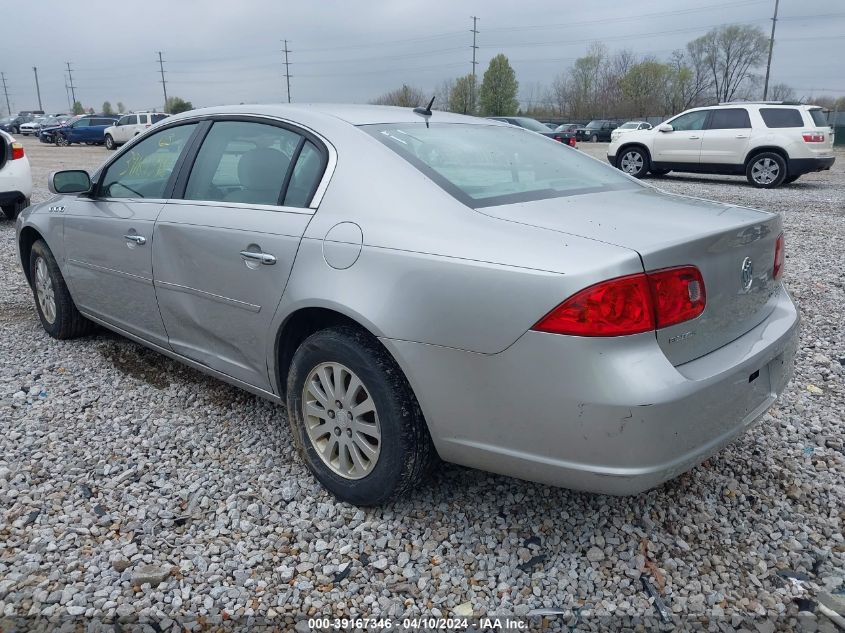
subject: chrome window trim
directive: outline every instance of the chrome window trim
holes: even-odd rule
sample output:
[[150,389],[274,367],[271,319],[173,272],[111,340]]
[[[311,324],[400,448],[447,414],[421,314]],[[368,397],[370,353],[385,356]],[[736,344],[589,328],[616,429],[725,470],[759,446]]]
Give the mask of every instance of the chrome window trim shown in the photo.
[[255,204],[249,203],[228,202],[209,200],[195,200],[179,198],[172,198],[165,201],[165,204],[176,205],[204,206],[222,208],[245,209],[249,209],[265,211],[289,213],[312,216],[316,210],[309,207],[292,207],[280,205]]

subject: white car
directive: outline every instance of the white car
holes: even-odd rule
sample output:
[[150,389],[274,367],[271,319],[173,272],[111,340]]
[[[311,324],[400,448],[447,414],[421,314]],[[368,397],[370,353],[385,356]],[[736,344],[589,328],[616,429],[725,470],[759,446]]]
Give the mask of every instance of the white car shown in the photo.
[[835,160],[833,149],[834,134],[820,107],[779,102],[736,102],[688,110],[649,130],[629,131],[609,144],[607,157],[610,164],[639,179],[648,173],[659,176],[674,171],[734,175],[745,175],[754,187],[771,188],[796,181],[803,174],[830,169]]
[[144,112],[139,112],[121,116],[117,123],[113,126],[109,127],[105,130],[105,145],[107,149],[114,150],[119,146],[127,142],[153,125],[167,117],[168,115],[164,113]]
[[611,142],[617,140],[622,134],[636,130],[647,130],[652,129],[652,125],[650,123],[642,121],[631,121],[625,123],[612,131],[611,134]]
[[37,135],[42,125],[47,118],[44,116],[37,116],[31,121],[20,125],[20,134],[24,136],[33,135]]
[[6,132],[0,131],[0,208],[8,219],[14,220],[20,212],[28,206],[32,192],[32,179],[30,165],[22,144],[16,142],[14,138]]

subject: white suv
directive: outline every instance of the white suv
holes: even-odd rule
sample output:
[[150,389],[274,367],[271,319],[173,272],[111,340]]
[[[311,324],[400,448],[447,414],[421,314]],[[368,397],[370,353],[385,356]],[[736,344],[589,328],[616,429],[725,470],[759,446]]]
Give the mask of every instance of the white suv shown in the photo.
[[115,125],[105,129],[105,145],[107,149],[114,150],[120,145],[124,144],[156,123],[169,116],[165,113],[139,112],[121,116]]
[[794,181],[805,173],[830,169],[834,162],[833,131],[827,124],[822,109],[816,106],[763,102],[738,102],[688,110],[649,130],[633,130],[612,141],[608,148],[608,159],[611,164],[631,175],[641,179],[645,174],[664,175],[671,171],[740,175],[745,174],[750,183],[756,187],[771,188]]
[[8,219],[14,220],[20,212],[29,205],[32,188],[31,168],[22,145],[14,140],[12,136],[0,129],[0,208]]

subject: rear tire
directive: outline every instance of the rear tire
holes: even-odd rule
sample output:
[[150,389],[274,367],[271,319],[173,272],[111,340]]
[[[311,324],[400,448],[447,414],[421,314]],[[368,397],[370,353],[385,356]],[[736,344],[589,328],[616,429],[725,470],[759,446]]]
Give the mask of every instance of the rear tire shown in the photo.
[[589,140],[594,143],[598,142],[598,137],[596,134],[592,134],[594,135],[591,135]]
[[319,331],[309,337],[299,346],[292,359],[287,378],[287,411],[293,437],[300,456],[318,480],[337,498],[357,505],[372,506],[406,494],[422,480],[429,471],[436,455],[421,409],[402,371],[381,344],[367,332],[352,326],[340,326]]
[[646,151],[638,147],[627,147],[617,154],[616,167],[627,174],[639,179],[643,177],[649,171],[650,159]]
[[96,326],[80,314],[74,303],[55,259],[46,243],[39,239],[33,244],[29,262],[30,278],[37,311],[44,330],[52,337],[60,340],[78,337],[90,333]]
[[2,212],[9,220],[14,221],[23,210],[29,206],[30,202],[28,199],[24,199],[15,202],[9,205],[2,206]]
[[758,188],[775,188],[781,185],[787,176],[787,167],[784,158],[779,154],[772,152],[763,152],[756,155],[749,160],[746,169],[746,175],[749,183]]

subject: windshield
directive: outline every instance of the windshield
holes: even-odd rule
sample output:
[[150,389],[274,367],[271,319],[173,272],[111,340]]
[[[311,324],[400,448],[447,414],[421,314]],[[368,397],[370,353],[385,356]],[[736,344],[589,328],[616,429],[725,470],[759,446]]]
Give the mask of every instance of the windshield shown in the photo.
[[628,122],[630,123],[626,123],[621,126],[620,125],[620,129],[633,129],[637,128],[639,124],[638,123]]
[[640,186],[613,168],[549,139],[513,127],[464,124],[409,123],[405,124],[385,124],[361,126],[364,130],[420,170],[447,192],[466,205],[476,208],[618,189],[635,189]]
[[537,132],[546,133],[550,132],[550,128],[544,124],[540,123],[540,122],[530,118],[521,117],[517,119],[520,126],[527,129]]
[[587,124],[586,128],[590,129],[601,128],[604,122],[605,121],[599,120],[593,120],[595,121],[591,121]]

